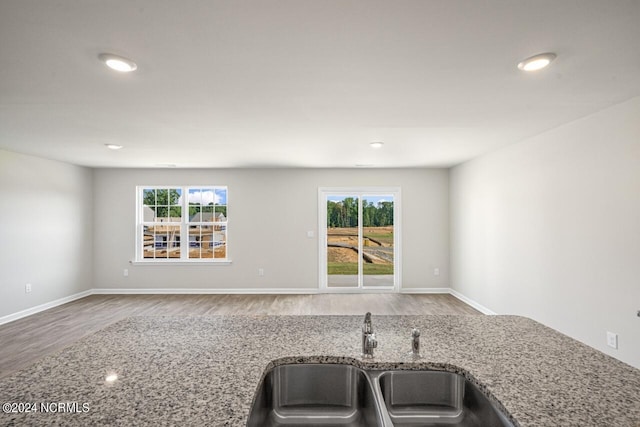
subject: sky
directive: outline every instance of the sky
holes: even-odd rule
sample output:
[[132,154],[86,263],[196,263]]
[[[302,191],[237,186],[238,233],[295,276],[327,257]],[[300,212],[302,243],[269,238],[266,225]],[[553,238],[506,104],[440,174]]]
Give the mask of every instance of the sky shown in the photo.
[[[223,205],[227,205],[227,190],[223,188],[218,188],[213,190],[205,188],[203,189],[193,188],[189,190],[189,203],[199,203],[204,205],[208,205],[212,203]],[[178,204],[182,204],[182,189],[176,189],[180,195],[177,202]]]
[[[218,188],[189,188],[188,193],[188,197],[189,203],[196,203],[206,205],[213,203],[217,205],[227,205],[227,191],[226,187]],[[181,188],[171,187],[171,190],[177,192],[179,195],[178,199],[175,203],[181,205],[183,201],[183,193]],[[153,192],[155,188],[145,188],[144,193],[145,197],[149,192]],[[159,187],[160,190],[166,190],[166,188]]]
[[207,205],[211,203],[220,204],[227,204],[227,193],[226,189],[215,189],[215,191],[211,191],[210,189],[189,189],[189,203],[200,203],[204,205]]

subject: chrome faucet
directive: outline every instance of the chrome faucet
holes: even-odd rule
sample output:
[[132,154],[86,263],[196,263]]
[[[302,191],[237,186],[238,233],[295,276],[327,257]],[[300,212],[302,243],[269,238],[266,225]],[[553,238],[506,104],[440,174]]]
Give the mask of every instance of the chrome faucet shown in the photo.
[[364,323],[362,327],[362,358],[373,358],[373,352],[377,345],[377,341],[374,334],[371,321],[371,313],[367,312],[365,316]]
[[420,356],[420,332],[418,329],[414,328],[413,330],[412,328],[412,352],[413,356],[418,357]]

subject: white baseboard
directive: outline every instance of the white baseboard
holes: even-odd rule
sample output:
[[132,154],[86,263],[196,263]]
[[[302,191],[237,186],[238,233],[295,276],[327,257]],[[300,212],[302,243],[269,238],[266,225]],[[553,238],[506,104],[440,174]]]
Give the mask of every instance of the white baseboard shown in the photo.
[[[238,289],[234,288],[228,289],[192,288],[157,288],[143,289],[139,288],[135,289],[129,288],[95,288],[62,298],[11,314],[0,317],[0,325],[76,300],[88,296],[96,294],[210,294],[317,294],[321,292],[316,288],[254,288]],[[408,294],[450,294],[484,314],[489,315],[496,315],[496,313],[473,300],[450,288],[402,288],[399,293]]]
[[372,293],[385,294],[393,293],[397,292],[393,289],[372,289],[344,288],[336,287],[334,288],[326,288],[318,289],[316,293],[327,294],[374,294]]
[[407,294],[450,294],[450,288],[404,288],[400,290],[400,293]]
[[90,295],[93,293],[92,290],[88,290],[65,297],[52,301],[33,307],[14,313],[1,317],[0,318],[0,325],[14,321],[37,313],[58,306]]
[[232,288],[223,288],[219,289],[203,288],[137,288],[133,289],[129,288],[97,288],[92,290],[92,294],[317,294],[319,289],[313,288]]
[[471,306],[482,313],[486,315],[497,315],[497,313],[485,307],[473,300],[465,296],[457,291],[453,289],[449,289],[449,293],[453,296],[465,303]]

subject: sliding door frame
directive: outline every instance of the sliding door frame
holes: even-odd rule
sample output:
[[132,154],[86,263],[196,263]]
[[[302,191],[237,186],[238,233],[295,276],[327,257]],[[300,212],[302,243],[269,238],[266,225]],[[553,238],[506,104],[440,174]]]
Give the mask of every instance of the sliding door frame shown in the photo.
[[[319,291],[325,293],[387,293],[391,292],[398,293],[402,289],[401,274],[401,187],[377,187],[355,186],[353,187],[318,187],[318,216],[319,268]],[[362,201],[367,196],[379,196],[382,195],[394,195],[394,270],[392,287],[364,287],[362,272]],[[359,236],[358,240],[359,250],[358,287],[329,287],[327,277],[327,198],[330,195],[358,196]]]

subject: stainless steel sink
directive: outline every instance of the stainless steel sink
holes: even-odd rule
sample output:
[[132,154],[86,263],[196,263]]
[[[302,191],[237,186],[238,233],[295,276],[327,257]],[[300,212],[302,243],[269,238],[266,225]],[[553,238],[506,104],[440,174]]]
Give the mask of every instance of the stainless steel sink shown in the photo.
[[422,426],[437,427],[441,426],[482,427],[513,427],[512,423],[479,391],[477,387],[462,376],[454,373],[438,371],[389,371],[380,373],[372,373],[373,378],[380,390],[385,407],[393,426],[414,427]]
[[394,427],[449,427],[453,426],[470,427],[513,427],[512,423],[501,413],[477,387],[462,376],[454,373],[438,371],[367,371],[348,365],[326,364],[294,364],[275,367],[267,373],[257,392],[247,425],[251,427],[302,426]]
[[348,365],[320,364],[280,365],[268,372],[258,391],[247,426],[273,427],[278,426],[316,426],[329,427],[333,426],[362,427],[383,426],[380,408],[375,398],[372,383],[363,370]]

